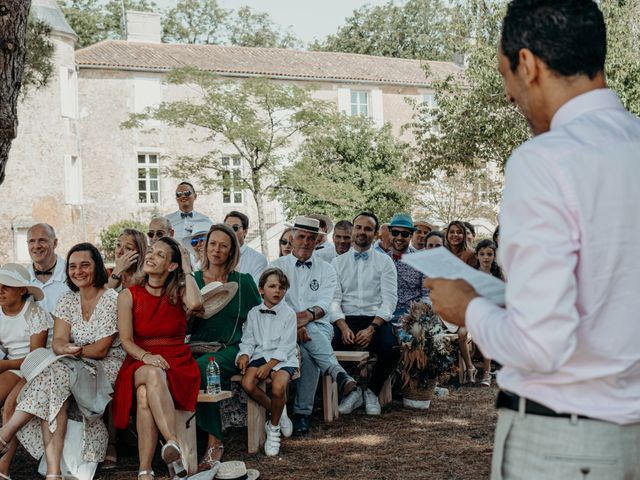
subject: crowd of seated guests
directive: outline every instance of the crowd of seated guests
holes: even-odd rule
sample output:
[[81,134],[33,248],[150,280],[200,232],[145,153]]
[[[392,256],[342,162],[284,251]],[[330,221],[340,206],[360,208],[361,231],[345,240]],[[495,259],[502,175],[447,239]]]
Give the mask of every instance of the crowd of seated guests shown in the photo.
[[[282,232],[278,245],[278,259],[265,268],[262,256],[243,245],[249,218],[237,212],[228,215],[225,223],[214,224],[206,217],[192,211],[196,194],[191,183],[181,183],[176,193],[181,221],[176,229],[165,216],[151,220],[148,234],[126,228],[117,239],[114,268],[107,270],[101,254],[93,244],[81,243],[71,247],[64,260],[56,254],[57,240],[53,226],[37,223],[28,230],[29,269],[13,263],[0,267],[0,405],[4,406],[0,442],[0,479],[7,479],[18,440],[33,457],[46,459],[46,479],[64,478],[62,458],[68,421],[82,421],[81,461],[97,464],[112,456],[116,429],[127,429],[133,416],[137,430],[140,480],[153,479],[152,460],[160,434],[164,443],[160,454],[175,477],[187,476],[175,427],[176,410],[195,411],[197,427],[206,433],[206,448],[197,468],[201,471],[217,467],[224,451],[224,434],[219,403],[197,403],[199,390],[206,388],[209,354],[192,352],[185,340],[216,345],[222,388],[228,391],[232,376],[243,373],[242,388],[271,414],[266,424],[266,455],[277,455],[282,436],[307,434],[319,374],[331,375],[340,387],[340,414],[347,414],[363,405],[367,414],[380,415],[379,393],[397,365],[399,352],[392,325],[413,301],[429,301],[422,284],[425,277],[400,261],[404,254],[444,246],[461,260],[493,276],[504,279],[496,258],[498,235],[476,243],[473,225],[453,220],[442,231],[426,221],[413,221],[409,215],[399,213],[383,226],[371,211],[336,223],[332,244],[327,241],[334,224],[324,215],[300,216]],[[338,362],[333,350],[366,349],[378,358],[364,389]],[[213,313],[205,313],[201,290],[217,285],[235,284],[224,306]],[[467,348],[466,331],[459,328],[460,350],[465,365],[464,382],[475,382],[477,372]],[[295,374],[297,387],[292,423],[285,407],[287,386]],[[91,401],[78,385],[84,382],[108,401]],[[490,385],[490,358],[483,359],[481,384]],[[258,380],[272,379],[271,397],[257,387]],[[245,254],[260,259],[260,272],[248,259]]]

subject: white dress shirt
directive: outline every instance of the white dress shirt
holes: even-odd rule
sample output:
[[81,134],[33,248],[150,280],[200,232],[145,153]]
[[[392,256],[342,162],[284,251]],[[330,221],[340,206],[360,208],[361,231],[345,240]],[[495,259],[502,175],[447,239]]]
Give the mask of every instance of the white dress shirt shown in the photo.
[[268,266],[268,260],[264,255],[244,244],[240,249],[240,258],[236,270],[241,273],[249,273],[253,278],[257,286],[259,284],[259,280],[261,275]]
[[326,314],[314,321],[318,322],[329,323],[331,306],[337,283],[337,277],[334,269],[330,264],[322,260],[314,253],[310,259],[311,268],[304,266],[296,267],[297,258],[292,254],[281,257],[272,262],[271,266],[282,270],[290,281],[290,287],[286,294],[285,299],[288,305],[297,313],[316,306],[322,308]]
[[184,238],[189,236],[196,232],[203,231],[208,231],[213,223],[211,219],[205,215],[194,210],[192,212],[192,217],[183,218],[180,210],[164,216],[169,220],[174,231],[174,239],[179,242]]
[[335,290],[332,306],[332,323],[351,315],[374,316],[390,321],[395,310],[397,301],[397,271],[391,258],[385,254],[372,247],[368,251],[368,259],[355,259],[356,250],[352,248],[346,253],[335,258],[332,263],[338,278],[338,284]]
[[39,288],[44,292],[44,299],[36,302],[41,306],[49,313],[53,313],[56,307],[59,298],[65,293],[69,291],[66,281],[66,263],[64,259],[57,255],[57,263],[52,275],[48,279],[45,284],[36,278],[32,263],[27,267],[30,277],[30,284]]
[[[243,354],[248,356],[251,362],[262,357],[268,362],[272,359],[276,359],[280,362],[272,369],[276,371],[284,367],[299,368],[297,352],[297,326],[296,313],[282,300],[281,302],[270,309],[263,303],[251,309],[248,314],[247,319],[243,327],[243,333],[236,360]],[[275,312],[275,315],[268,313],[261,313],[260,310],[269,310]]]
[[640,423],[640,256],[636,255],[640,232],[640,120],[627,112],[611,89],[601,89],[578,96],[562,106],[552,119],[550,131],[527,142],[514,152],[507,165],[500,217],[500,256],[507,274],[506,308],[500,308],[481,298],[473,299],[466,312],[466,326],[482,352],[505,365],[497,376],[500,387],[543,404],[556,411],[583,415],[620,424]]
[[336,250],[334,244],[330,243],[329,241],[325,241],[325,242],[317,246],[314,252],[313,256],[321,259],[326,262],[330,263],[337,255]]

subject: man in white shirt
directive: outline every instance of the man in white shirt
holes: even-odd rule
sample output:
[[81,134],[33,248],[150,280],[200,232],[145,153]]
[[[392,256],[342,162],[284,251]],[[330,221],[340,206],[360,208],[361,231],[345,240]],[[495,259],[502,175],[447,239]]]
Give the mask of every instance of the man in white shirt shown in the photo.
[[352,239],[352,232],[353,226],[351,222],[347,220],[341,220],[335,224],[333,235],[333,244],[334,242],[336,256],[341,255],[347,252],[351,249]]
[[307,217],[318,220],[320,224],[320,230],[322,234],[318,235],[316,250],[314,256],[330,263],[336,255],[336,250],[334,245],[329,241],[328,236],[333,230],[333,223],[328,216],[321,214],[312,214]]
[[56,255],[55,250],[57,248],[58,242],[54,228],[50,224],[40,223],[30,227],[27,233],[28,250],[32,263],[28,268],[31,285],[38,287],[44,292],[44,299],[38,302],[47,312],[52,313],[55,309],[58,299],[69,290],[66,281],[66,265],[64,259]]
[[344,398],[339,407],[339,413],[344,415],[361,406],[364,400],[366,414],[378,416],[381,412],[378,396],[386,380],[395,368],[400,356],[400,350],[390,323],[397,301],[397,274],[392,258],[372,247],[378,228],[378,219],[373,213],[363,212],[353,220],[353,248],[348,252],[335,258],[332,263],[338,278],[338,283],[332,303],[332,319],[335,333],[333,342],[334,350],[365,349],[378,357],[365,392],[358,388]]
[[151,220],[149,224],[147,233],[149,245],[153,245],[159,238],[166,237],[174,238],[174,231],[170,222],[166,217],[156,217]]
[[583,478],[591,480],[640,479],[640,322],[640,258],[632,253],[640,231],[640,162],[640,120],[626,111],[614,92],[605,87],[606,32],[603,17],[595,2],[583,0],[544,1],[516,0],[510,3],[504,22],[498,62],[508,98],[519,106],[536,136],[517,149],[508,161],[500,217],[500,254],[508,279],[504,309],[480,297],[467,282],[434,279],[427,282],[435,309],[447,320],[467,328],[482,352],[504,365],[499,375],[498,417],[492,471],[492,479],[550,479]]
[[224,217],[224,223],[234,230],[240,246],[240,258],[236,270],[241,273],[249,273],[254,279],[257,286],[261,275],[268,266],[268,260],[263,254],[251,248],[245,244],[245,239],[248,232],[249,224],[249,219],[247,215],[237,211],[231,211]]
[[345,371],[337,360],[331,344],[334,332],[329,319],[331,304],[337,283],[336,274],[332,266],[318,257],[314,251],[320,227],[319,220],[308,217],[296,217],[291,234],[292,254],[278,258],[271,266],[281,269],[289,279],[290,287],[285,296],[285,301],[296,313],[298,324],[298,337],[301,355],[301,364],[300,377],[297,381],[296,396],[294,406],[294,435],[303,435],[309,432],[309,421],[313,408],[314,399],[320,373],[331,375],[338,385],[339,394],[348,394],[356,388],[356,383]]
[[213,223],[210,218],[205,215],[194,210],[194,205],[197,195],[195,189],[191,183],[185,181],[178,184],[175,195],[179,210],[166,216],[174,230],[174,238],[179,242],[186,237],[197,231],[208,230]]

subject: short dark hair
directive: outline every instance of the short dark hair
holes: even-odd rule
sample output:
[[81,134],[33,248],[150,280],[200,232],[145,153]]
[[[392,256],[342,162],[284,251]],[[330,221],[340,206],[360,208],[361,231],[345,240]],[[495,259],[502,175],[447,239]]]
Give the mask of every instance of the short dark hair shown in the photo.
[[353,225],[350,221],[346,220],[341,220],[336,223],[334,227],[334,231],[339,229],[342,230],[351,230],[353,227]]
[[77,252],[88,251],[95,265],[95,274],[93,286],[97,288],[101,288],[108,282],[108,276],[102,256],[96,247],[90,243],[85,242],[74,245],[69,251],[66,258],[66,283],[70,290],[77,293],[80,289],[72,281],[69,274],[69,261],[72,254]]
[[270,275],[276,275],[281,286],[283,289],[288,290],[290,286],[289,280],[285,273],[281,269],[277,268],[267,268],[261,275],[259,281],[259,288],[263,289]]
[[475,238],[476,233],[475,228],[470,222],[465,221],[463,222],[465,226],[471,233]]
[[432,237],[435,236],[439,237],[444,243],[444,236],[443,232],[435,230],[432,230],[426,235],[425,240],[425,244],[427,240]]
[[195,195],[196,191],[194,187],[191,183],[186,181],[183,181],[179,183],[176,188],[182,185],[186,185],[190,187],[190,188]]
[[379,222],[378,218],[374,213],[366,211],[363,211],[358,214],[353,218],[352,223],[355,224],[356,219],[361,216],[365,216],[373,219],[375,223],[375,230],[373,231],[377,232],[379,228]]
[[604,70],[607,47],[606,42],[606,29],[603,16],[594,0],[514,0],[509,3],[502,30],[501,47],[503,54],[508,58],[511,70],[515,72],[519,63],[519,53],[521,49],[526,48],[539,58],[553,71],[562,76],[586,75],[591,79]]
[[224,218],[225,223],[228,217],[234,217],[239,218],[245,231],[248,230],[249,226],[249,219],[247,215],[241,212],[237,211],[234,210],[226,214]]

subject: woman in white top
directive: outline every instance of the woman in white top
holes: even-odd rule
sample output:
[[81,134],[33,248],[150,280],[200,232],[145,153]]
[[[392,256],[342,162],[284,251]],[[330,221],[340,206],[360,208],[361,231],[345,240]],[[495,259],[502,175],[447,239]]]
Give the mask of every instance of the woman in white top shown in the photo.
[[[21,364],[28,353],[34,349],[46,346],[49,331],[53,324],[51,316],[35,302],[43,299],[44,295],[41,289],[30,285],[28,270],[17,264],[6,264],[0,270],[0,348],[2,349],[0,363],[0,407],[4,407],[3,412],[3,423],[6,423],[15,410],[18,395],[25,383],[19,370]],[[0,479],[8,480],[9,467],[17,445],[16,441],[11,441],[7,452],[0,460]]]

